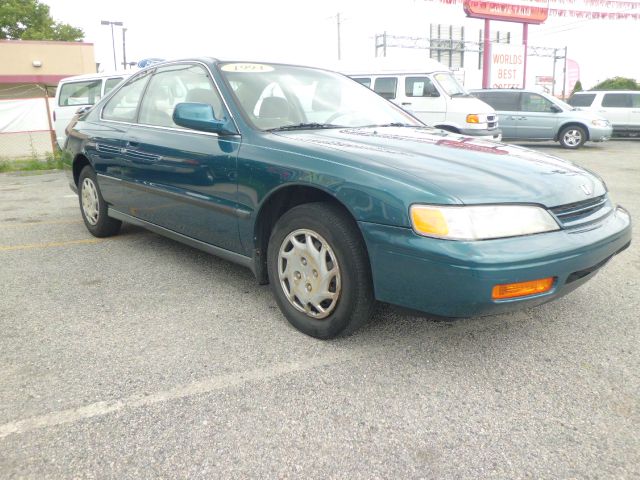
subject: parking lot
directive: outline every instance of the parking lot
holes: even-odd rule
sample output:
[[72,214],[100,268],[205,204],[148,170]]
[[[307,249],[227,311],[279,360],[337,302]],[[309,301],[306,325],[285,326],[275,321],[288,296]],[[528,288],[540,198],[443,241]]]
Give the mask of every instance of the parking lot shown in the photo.
[[[0,478],[489,478],[636,478],[640,477],[640,247],[637,241],[582,288],[556,302],[509,315],[453,320],[431,317],[380,304],[371,323],[348,338],[323,342],[301,335],[283,319],[267,286],[258,286],[250,271],[133,226],[125,226],[118,237],[94,239],[82,224],[76,199],[61,172],[34,175],[2,174],[0,182]],[[637,224],[640,213],[640,141],[619,140],[567,152],[550,143],[526,145],[576,162],[603,176],[615,200],[627,208]]]

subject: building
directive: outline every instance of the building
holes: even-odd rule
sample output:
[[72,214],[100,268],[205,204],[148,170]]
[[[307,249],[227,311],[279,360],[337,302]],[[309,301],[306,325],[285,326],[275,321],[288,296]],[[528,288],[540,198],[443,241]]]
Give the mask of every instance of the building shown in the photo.
[[80,42],[0,40],[0,159],[5,159],[42,157],[53,151],[55,145],[52,134],[53,126],[52,122],[53,100],[58,82],[63,78],[75,75],[96,72],[93,44]]

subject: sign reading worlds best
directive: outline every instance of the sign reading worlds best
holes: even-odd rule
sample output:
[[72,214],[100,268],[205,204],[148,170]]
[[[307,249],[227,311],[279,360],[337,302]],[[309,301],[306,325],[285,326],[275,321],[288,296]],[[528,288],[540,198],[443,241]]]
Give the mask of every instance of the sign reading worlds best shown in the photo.
[[490,80],[491,88],[523,88],[524,62],[524,45],[518,45],[493,43],[491,47],[491,73]]

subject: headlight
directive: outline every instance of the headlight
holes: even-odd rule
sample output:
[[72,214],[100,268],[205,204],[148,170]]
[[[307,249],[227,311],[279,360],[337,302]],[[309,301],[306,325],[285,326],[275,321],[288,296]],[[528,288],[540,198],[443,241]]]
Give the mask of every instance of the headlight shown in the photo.
[[507,205],[456,206],[414,205],[409,209],[413,228],[420,235],[453,240],[482,240],[517,236],[559,230],[559,226],[552,216],[543,208],[535,206]]
[[590,122],[595,126],[600,127],[604,127],[609,126],[609,121],[607,120],[601,119],[597,119]]

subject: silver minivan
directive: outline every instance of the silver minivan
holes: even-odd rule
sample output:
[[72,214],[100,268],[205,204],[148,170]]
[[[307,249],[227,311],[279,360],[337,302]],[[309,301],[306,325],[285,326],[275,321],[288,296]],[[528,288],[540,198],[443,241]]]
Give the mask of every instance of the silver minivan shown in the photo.
[[612,127],[609,121],[596,113],[578,110],[564,102],[548,94],[525,90],[501,89],[487,89],[485,90],[472,90],[473,94],[493,107],[498,113],[503,139],[508,140],[558,141],[563,148],[576,149],[582,146],[586,141],[599,142],[608,140],[612,134]]

